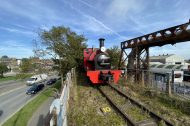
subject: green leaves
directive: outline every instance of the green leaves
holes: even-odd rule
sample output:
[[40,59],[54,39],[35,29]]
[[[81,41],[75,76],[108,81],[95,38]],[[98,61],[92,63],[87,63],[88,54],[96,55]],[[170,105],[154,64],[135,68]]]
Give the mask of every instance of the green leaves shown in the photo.
[[46,50],[50,51],[55,54],[59,57],[59,61],[53,60],[57,62],[54,63],[60,66],[58,67],[53,67],[59,69],[59,72],[61,69],[61,72],[66,73],[66,71],[71,69],[72,67],[79,66],[81,65],[83,57],[83,48],[86,48],[86,40],[84,36],[82,35],[78,35],[74,32],[69,29],[71,28],[67,28],[63,26],[60,26],[56,27],[51,27],[53,28],[48,31],[44,30],[40,33],[41,41],[42,39],[42,44],[46,46]]
[[22,61],[22,63],[20,67],[21,68],[21,72],[26,73],[33,69],[32,65],[33,67],[32,62],[32,60],[31,59],[23,58]]
[[9,69],[8,68],[6,65],[7,64],[1,63],[0,64],[0,77],[3,77],[3,73],[8,72]]
[[114,46],[110,48],[107,50],[108,55],[109,54],[111,63],[112,67],[111,65],[112,69],[118,69],[119,60],[120,60],[121,51],[118,46]]

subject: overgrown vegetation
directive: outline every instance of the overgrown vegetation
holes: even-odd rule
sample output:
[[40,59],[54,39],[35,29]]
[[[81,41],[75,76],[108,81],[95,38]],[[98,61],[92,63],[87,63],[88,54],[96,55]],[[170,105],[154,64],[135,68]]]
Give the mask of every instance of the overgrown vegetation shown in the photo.
[[29,120],[33,114],[44,101],[48,99],[48,98],[53,96],[53,88],[55,88],[59,90],[60,89],[60,85],[61,85],[60,81],[57,81],[52,87],[45,90],[36,97],[31,101],[25,105],[25,106],[9,119],[1,126],[26,126]]
[[190,116],[190,101],[179,99],[179,98],[174,96],[170,97],[165,94],[157,92],[154,90],[150,88],[144,88],[139,84],[132,84],[129,82],[127,82],[125,86],[123,85],[121,89],[129,95],[138,100],[142,102],[143,104],[157,113],[163,116],[172,122],[176,125],[180,125],[189,126],[190,124],[190,120],[189,122]]
[[180,111],[185,114],[190,115],[190,101],[186,100],[184,100],[174,97],[168,97],[168,96],[164,94],[161,94],[157,96],[157,97],[159,101],[160,102],[166,106]]
[[21,74],[17,74],[15,77],[16,80],[23,80],[32,76],[33,74],[19,73]]
[[111,108],[107,102],[107,101],[101,94],[97,89],[96,87],[90,86],[90,85],[85,77],[84,73],[79,73],[81,74],[77,74],[77,80],[75,81],[70,94],[69,108],[68,119],[68,125],[73,126],[80,126],[84,125],[93,126],[103,126],[108,125],[115,126],[126,125],[122,118],[117,114],[116,114],[114,110],[112,108],[110,112],[104,113],[100,110],[102,109],[100,108],[109,107]]
[[127,115],[129,115],[129,116],[133,121],[138,122],[145,120],[149,118],[149,115],[144,111],[138,107],[134,105],[128,100],[124,97],[120,95],[115,91],[113,91],[110,87],[106,86],[102,87],[102,88],[107,95],[113,100],[116,105],[122,107],[122,108]]
[[32,65],[32,60],[31,59],[23,58],[22,61],[22,63],[20,67],[21,68],[21,72],[24,73],[30,72],[33,68]]
[[[108,55],[109,55],[112,68],[113,69],[118,69],[118,65],[120,60],[121,51],[118,46],[114,46],[110,48],[107,50]],[[125,64],[121,64],[121,67],[125,66],[123,65]]]

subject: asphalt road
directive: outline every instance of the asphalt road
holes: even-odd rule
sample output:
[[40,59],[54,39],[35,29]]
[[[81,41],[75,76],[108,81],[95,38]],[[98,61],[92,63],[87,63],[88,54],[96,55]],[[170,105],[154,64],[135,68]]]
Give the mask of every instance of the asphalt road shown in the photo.
[[9,92],[6,93],[0,96],[0,102],[1,100],[0,105],[0,125],[16,112],[27,103],[30,99],[34,97],[33,95],[26,95],[25,93],[28,88],[31,88],[27,86],[23,86],[23,87],[18,88],[13,91]]
[[13,80],[11,81],[1,82],[0,85],[0,96],[5,93],[9,91],[11,91],[15,89],[20,88],[26,85],[25,83],[27,82],[23,81],[17,81]]
[[[35,96],[37,95],[27,95],[25,94],[26,92],[31,86],[26,86],[26,82],[24,80],[23,82],[19,81],[8,81],[6,82],[0,83],[0,125],[1,125],[8,119],[16,112],[21,108],[30,100]],[[58,77],[56,76],[51,76],[47,79]]]

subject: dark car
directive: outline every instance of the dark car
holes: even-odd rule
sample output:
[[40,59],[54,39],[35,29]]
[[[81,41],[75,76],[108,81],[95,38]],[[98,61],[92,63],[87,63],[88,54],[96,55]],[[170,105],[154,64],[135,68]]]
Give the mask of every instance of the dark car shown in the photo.
[[54,79],[49,79],[46,83],[47,85],[51,85],[55,83],[57,80],[56,78],[52,78]]
[[37,84],[33,85],[29,90],[27,90],[26,94],[36,94],[36,93],[44,88],[44,84]]

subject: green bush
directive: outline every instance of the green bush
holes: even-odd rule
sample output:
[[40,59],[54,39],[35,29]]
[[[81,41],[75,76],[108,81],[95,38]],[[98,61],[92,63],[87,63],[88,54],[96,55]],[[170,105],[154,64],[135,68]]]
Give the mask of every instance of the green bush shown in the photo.
[[61,80],[59,80],[51,87],[54,88],[55,88],[59,91],[61,91]]
[[17,81],[19,79],[23,80],[32,76],[34,74],[30,74],[20,73],[22,74],[17,74],[16,77]]

